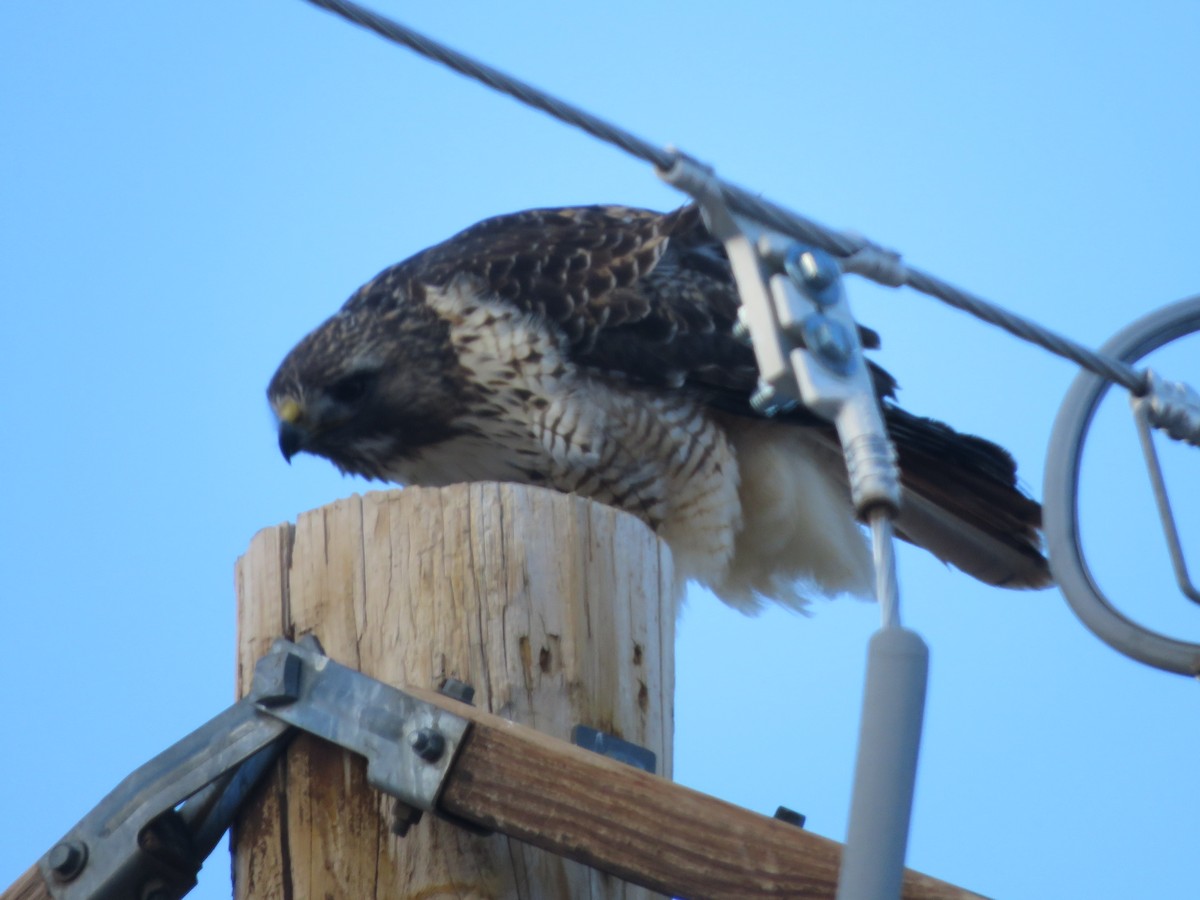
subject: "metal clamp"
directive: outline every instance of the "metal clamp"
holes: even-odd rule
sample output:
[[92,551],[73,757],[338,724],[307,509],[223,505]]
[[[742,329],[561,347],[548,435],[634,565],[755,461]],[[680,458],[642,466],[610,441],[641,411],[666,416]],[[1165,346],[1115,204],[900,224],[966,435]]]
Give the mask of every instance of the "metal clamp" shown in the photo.
[[704,166],[679,153],[670,169],[660,173],[665,181],[695,197],[711,232],[725,247],[741,301],[737,333],[750,339],[760,374],[759,388],[750,400],[755,409],[768,416],[801,404],[835,424],[846,460],[855,509],[865,519],[882,506],[890,516],[900,509],[901,495],[895,452],[888,436],[854,319],[841,284],[841,266],[824,250],[801,244],[731,212],[718,179]]
[[306,731],[367,757],[369,783],[417,809],[431,810],[469,724],[467,720],[336,663],[324,655],[314,637],[295,643],[280,639],[257,664],[250,694],[129,775],[38,862],[50,894],[58,900],[176,900],[193,888],[197,871],[231,822],[256,781],[269,768],[296,730]]
[[1148,392],[1136,400],[1145,410],[1145,417],[1149,424],[1166,432],[1172,438],[1200,448],[1200,393],[1185,383],[1164,380],[1152,370],[1148,369],[1144,372]]
[[[469,724],[468,720],[344,666],[311,649],[280,639],[275,642],[272,653],[258,662],[251,696],[259,710],[288,724],[366,757],[369,784],[417,809],[433,810],[438,792]],[[288,666],[299,672],[294,682],[286,673]]]

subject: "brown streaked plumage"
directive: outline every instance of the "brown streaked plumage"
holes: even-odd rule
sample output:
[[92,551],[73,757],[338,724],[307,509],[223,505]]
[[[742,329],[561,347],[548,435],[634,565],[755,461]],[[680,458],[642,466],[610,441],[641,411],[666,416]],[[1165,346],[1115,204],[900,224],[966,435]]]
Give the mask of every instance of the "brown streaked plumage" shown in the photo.
[[[343,471],[404,483],[436,485],[468,480],[520,481],[578,493],[629,510],[658,530],[671,546],[682,575],[707,583],[725,601],[751,611],[765,598],[798,606],[805,590],[867,592],[869,567],[862,535],[854,521],[842,462],[830,428],[802,409],[767,421],[748,405],[758,377],[752,352],[731,336],[738,302],[723,249],[709,236],[694,206],[663,214],[618,206],[529,211],[490,219],[379,274],[287,355],[268,388],[285,456],[304,451],[327,457]],[[1039,505],[1018,490],[1012,457],[998,446],[898,408],[891,376],[873,367],[876,386],[900,457],[906,500],[897,528],[904,537],[988,583],[1016,587],[1043,587],[1050,578],[1039,548]],[[878,346],[877,336],[863,329],[864,345]]]

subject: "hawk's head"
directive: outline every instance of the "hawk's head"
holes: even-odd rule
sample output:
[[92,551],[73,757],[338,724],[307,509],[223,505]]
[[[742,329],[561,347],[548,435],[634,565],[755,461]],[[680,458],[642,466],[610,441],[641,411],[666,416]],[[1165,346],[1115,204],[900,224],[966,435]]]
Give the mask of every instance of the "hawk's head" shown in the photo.
[[378,280],[359,292],[344,308],[303,339],[285,358],[268,386],[268,398],[278,423],[280,449],[287,460],[302,451],[329,458],[341,471],[382,479],[412,453],[455,435],[454,417],[461,408],[463,379],[448,334],[448,324],[420,300],[389,284],[384,292]]

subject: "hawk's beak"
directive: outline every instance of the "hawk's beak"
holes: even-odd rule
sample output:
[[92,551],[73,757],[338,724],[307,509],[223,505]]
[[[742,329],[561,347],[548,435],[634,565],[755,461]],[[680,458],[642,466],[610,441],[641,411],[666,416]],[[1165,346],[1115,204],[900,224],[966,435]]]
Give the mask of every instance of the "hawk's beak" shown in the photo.
[[299,428],[287,421],[281,421],[279,425],[279,448],[286,461],[290,464],[291,458],[303,448],[305,433]]

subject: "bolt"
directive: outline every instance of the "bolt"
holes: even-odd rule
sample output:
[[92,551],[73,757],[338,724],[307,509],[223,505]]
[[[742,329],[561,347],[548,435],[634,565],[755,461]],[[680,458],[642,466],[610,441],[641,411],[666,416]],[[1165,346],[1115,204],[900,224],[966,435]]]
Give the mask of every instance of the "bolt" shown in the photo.
[[395,800],[392,807],[391,832],[398,837],[404,837],[414,825],[418,823],[422,817],[422,811],[411,806],[399,800]]
[[784,265],[785,270],[795,285],[801,289],[813,302],[822,307],[832,307],[838,303],[841,295],[840,282],[841,268],[832,256],[821,250],[797,244],[793,244],[786,255]]
[[80,873],[86,864],[87,858],[87,845],[80,841],[65,841],[54,846],[48,856],[47,861],[50,868],[59,879],[66,881],[73,879]]
[[752,394],[749,401],[752,408],[761,414],[768,416],[773,415],[777,410],[775,399],[775,391],[769,386],[765,384],[760,384]]
[[805,826],[806,816],[782,805],[777,808],[773,818],[775,818],[792,825],[801,828]]
[[752,346],[752,337],[748,326],[739,318],[733,325],[731,331],[732,337],[739,342],[747,346]]
[[439,688],[441,694],[469,705],[472,704],[475,692],[475,688],[471,685],[456,678],[450,677],[446,677]]
[[422,759],[430,763],[435,762],[442,756],[445,750],[445,738],[440,732],[432,728],[423,728],[409,735],[409,743],[415,753]]
[[840,374],[848,374],[851,367],[853,349],[849,333],[841,323],[822,315],[817,314],[807,317],[803,324],[803,333],[806,345],[830,368]]
[[780,397],[770,385],[760,381],[757,387],[749,399],[749,403],[754,410],[762,415],[769,417],[793,409],[798,405],[796,401],[785,397]]
[[821,250],[799,244],[792,244],[785,257],[784,268],[787,273],[799,287],[819,292],[838,281],[842,270],[832,256]]

